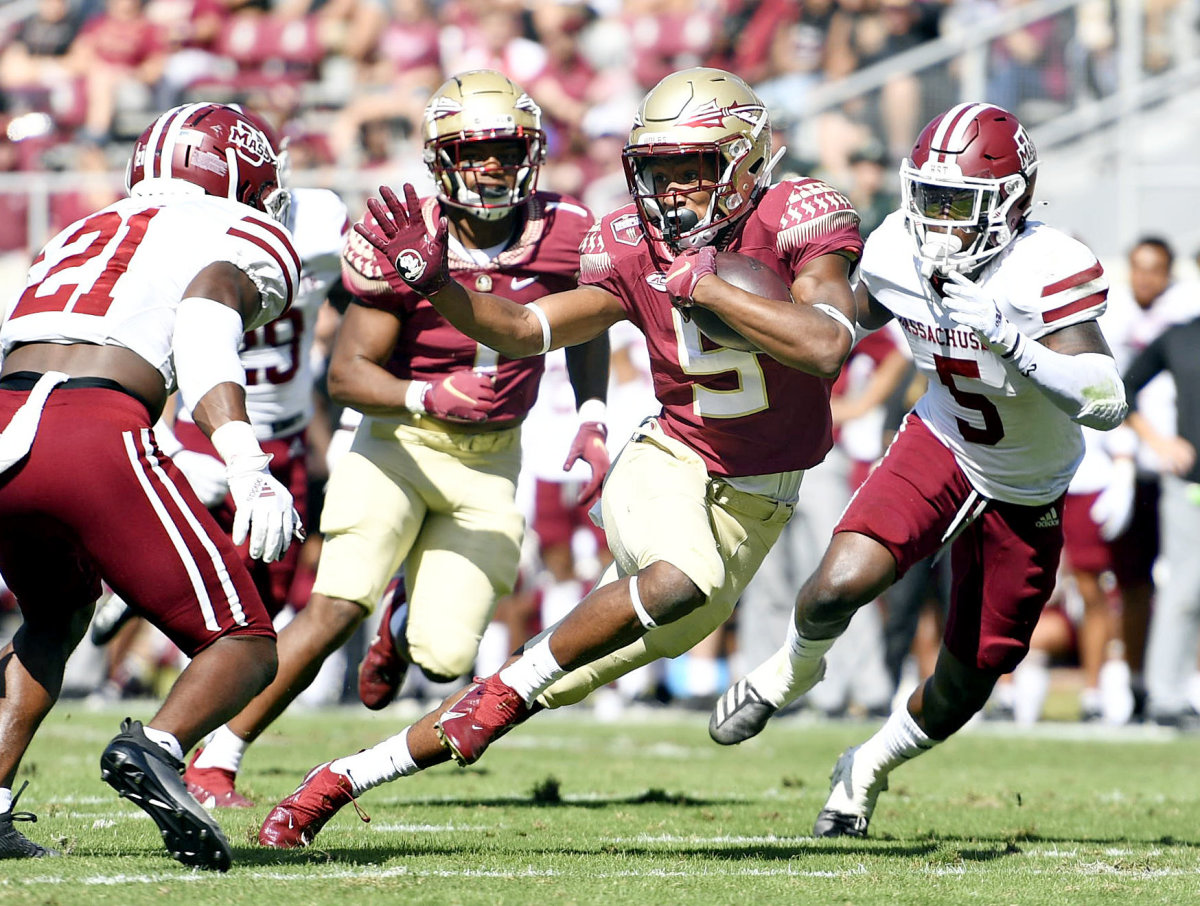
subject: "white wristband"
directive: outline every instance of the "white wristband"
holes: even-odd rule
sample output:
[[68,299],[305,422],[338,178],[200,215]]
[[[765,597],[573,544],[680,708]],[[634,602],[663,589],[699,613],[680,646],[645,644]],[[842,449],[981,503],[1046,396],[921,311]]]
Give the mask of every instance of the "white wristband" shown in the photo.
[[230,466],[236,458],[254,456],[265,457],[251,424],[244,421],[229,421],[216,428],[210,436],[210,440],[225,463]]
[[413,379],[410,383],[406,391],[405,400],[405,407],[411,412],[418,414],[423,414],[427,412],[424,403],[424,397],[431,387],[431,383],[427,381]]
[[604,401],[596,398],[590,398],[582,403],[578,410],[579,423],[594,422],[605,424],[606,414],[606,405]]
[[539,354],[545,354],[550,350],[551,344],[551,329],[547,317],[541,307],[535,302],[526,303],[526,308],[532,312],[539,322],[542,333],[542,346]]
[[838,322],[849,331],[853,342],[856,337],[856,332],[855,325],[840,311],[833,306],[826,303],[815,303],[812,307]]

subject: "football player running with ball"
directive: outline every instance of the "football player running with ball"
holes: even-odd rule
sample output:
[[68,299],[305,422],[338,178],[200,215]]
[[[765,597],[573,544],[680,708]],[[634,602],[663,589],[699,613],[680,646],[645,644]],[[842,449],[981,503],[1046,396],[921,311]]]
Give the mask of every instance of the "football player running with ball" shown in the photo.
[[[227,106],[200,103],[174,108],[157,119],[136,142],[126,177],[130,196],[76,222],[51,239],[34,261],[23,292],[8,309],[0,331],[4,360],[0,386],[0,570],[17,597],[25,621],[0,657],[0,857],[35,857],[53,854],[17,832],[11,786],[22,756],[61,689],[65,662],[86,629],[103,580],[192,659],[148,724],[127,719],[101,756],[101,777],[153,818],[171,855],[186,865],[227,871],[232,854],[218,824],[184,789],[182,754],[261,691],[276,674],[275,633],[236,545],[248,538],[252,557],[276,561],[302,533],[288,489],[273,478],[246,411],[245,376],[237,354],[243,335],[288,311],[298,284],[300,262],[287,229],[275,148],[249,119]],[[175,387],[222,459],[236,511],[232,539],[222,531],[177,466],[158,447],[151,428]]]
[[[861,251],[857,216],[844,197],[819,180],[803,179],[771,185],[772,155],[768,112],[742,79],[720,70],[695,67],[666,76],[643,100],[622,157],[634,202],[604,217],[583,240],[580,287],[523,306],[456,283],[446,268],[446,224],[426,217],[410,186],[403,201],[382,189],[387,207],[372,199],[375,227],[356,226],[421,294],[464,333],[510,357],[523,357],[590,340],[621,319],[632,321],[646,336],[661,414],[642,423],[609,472],[601,499],[603,522],[615,561],[595,589],[565,618],[530,642],[495,675],[477,680],[404,731],[366,751],[319,766],[268,816],[259,833],[260,844],[282,848],[307,845],[336,810],[381,783],[452,759],[470,765],[499,737],[538,710],[569,705],[641,664],[686,652],[729,617],[740,593],[791,515],[804,471],[820,462],[832,443],[828,388],[852,346],[855,304],[848,278]],[[715,250],[739,251],[764,263],[790,285],[796,304],[770,300],[733,287],[714,274]],[[684,312],[693,304],[711,308],[763,351],[756,353],[723,348],[704,337]]]
[[823,675],[823,656],[860,606],[874,599],[916,563],[948,544],[954,583],[950,611],[935,672],[869,741],[845,751],[835,764],[829,798],[816,820],[814,836],[863,836],[890,771],[949,737],[982,708],[998,678],[1016,667],[1026,653],[1042,607],[1053,590],[1062,542],[1062,498],[1083,452],[1082,425],[1111,430],[1126,413],[1125,390],[1096,320],[1106,305],[1107,283],[1100,264],[1084,244],[1029,218],[1038,163],[1034,145],[1015,115],[986,103],[956,105],[927,125],[901,169],[903,209],[892,213],[867,241],[860,270],[859,323],[870,330],[896,317],[929,384],[880,463],[847,507],[818,568],[800,589],[786,645],[724,693],[711,716],[710,733],[719,744],[736,744],[761,732],[771,715],[815,685]]
[[[329,386],[332,398],[365,414],[349,451],[339,459],[330,478],[321,520],[324,542],[310,602],[280,633],[277,680],[211,739],[186,773],[190,788],[206,790],[218,802],[249,804],[233,787],[244,751],[311,682],[324,660],[341,646],[379,602],[402,563],[405,582],[388,604],[360,672],[359,693],[369,708],[384,708],[398,692],[410,662],[435,681],[446,682],[469,672],[497,601],[514,588],[525,521],[515,499],[520,462],[520,426],[536,398],[545,357],[518,358],[497,345],[477,343],[452,326],[429,302],[399,279],[389,262],[358,234],[351,234],[342,255],[343,284],[354,296],[340,327],[330,361]],[[424,110],[425,159],[439,191],[421,202],[416,217],[449,224],[448,261],[436,262],[466,284],[502,293],[506,304],[521,309],[538,298],[577,285],[580,243],[595,219],[574,199],[536,189],[545,146],[539,107],[522,89],[498,71],[476,70],[452,77],[435,92]],[[609,464],[603,422],[609,352],[606,335],[567,352],[581,423],[566,465],[583,458],[593,469],[587,494],[597,494]]]

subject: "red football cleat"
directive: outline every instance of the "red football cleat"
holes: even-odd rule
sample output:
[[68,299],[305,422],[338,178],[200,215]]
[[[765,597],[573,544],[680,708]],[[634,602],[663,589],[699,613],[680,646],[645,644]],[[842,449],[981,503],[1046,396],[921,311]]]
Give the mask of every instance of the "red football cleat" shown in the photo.
[[255,802],[239,794],[235,789],[236,774],[232,771],[220,768],[199,768],[194,764],[201,750],[197,749],[184,772],[183,778],[188,792],[204,807],[254,808]]
[[[397,647],[390,628],[393,616],[398,608],[408,608],[402,579],[384,610],[376,633],[359,667],[358,688],[360,700],[370,710],[380,710],[392,702],[402,686],[409,663]],[[402,639],[400,648],[405,646]]]
[[529,717],[532,711],[514,690],[498,678],[498,674],[485,678],[475,678],[475,683],[459,701],[441,715],[435,726],[440,738],[460,765],[466,766],[477,761],[492,742]]
[[365,822],[371,821],[354,798],[349,777],[330,771],[328,762],[311,770],[296,790],[272,809],[261,826],[258,837],[261,846],[280,849],[303,847],[309,845],[326,823],[347,803],[353,803],[360,818]]

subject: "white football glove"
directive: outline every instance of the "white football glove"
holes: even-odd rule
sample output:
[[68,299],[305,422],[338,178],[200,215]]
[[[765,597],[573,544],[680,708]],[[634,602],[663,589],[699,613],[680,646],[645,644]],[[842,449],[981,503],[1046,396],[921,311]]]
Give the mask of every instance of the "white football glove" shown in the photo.
[[1136,467],[1133,459],[1115,459],[1109,484],[1097,497],[1089,511],[1090,518],[1098,525],[1101,537],[1106,541],[1111,541],[1118,537],[1128,528],[1133,515],[1135,499]]
[[183,474],[202,503],[209,508],[219,505],[226,497],[229,492],[225,464],[219,459],[213,456],[195,451],[184,449],[174,454],[171,459]]
[[241,545],[249,535],[249,553],[251,557],[269,563],[281,557],[288,547],[293,537],[303,541],[304,532],[290,492],[269,473],[268,466],[272,457],[268,454],[235,456],[226,468],[226,477],[235,505],[235,515],[232,533],[234,544]]
[[942,289],[943,295],[942,304],[947,313],[956,323],[974,330],[981,335],[993,350],[1004,356],[1011,354],[1019,344],[1022,335],[1016,327],[1004,317],[995,300],[989,292],[962,274],[952,271],[947,276]]

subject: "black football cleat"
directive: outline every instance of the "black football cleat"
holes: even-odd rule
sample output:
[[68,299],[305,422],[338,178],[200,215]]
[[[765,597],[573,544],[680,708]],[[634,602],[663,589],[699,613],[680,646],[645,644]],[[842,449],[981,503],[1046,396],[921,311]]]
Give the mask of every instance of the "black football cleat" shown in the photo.
[[869,819],[862,816],[838,812],[827,808],[820,811],[815,822],[813,832],[813,837],[847,837],[866,838],[867,834]]
[[27,780],[13,797],[9,809],[0,814],[0,859],[56,857],[60,855],[58,851],[44,847],[30,840],[14,827],[14,821],[27,821],[36,824],[37,816],[30,812],[16,812],[16,805],[28,782]]
[[227,872],[232,863],[232,852],[220,827],[203,807],[188,793],[183,780],[184,763],[147,738],[140,722],[126,718],[119,733],[106,747],[101,757],[101,777],[122,796],[144,810],[158,826],[166,848],[173,858],[187,866]]

